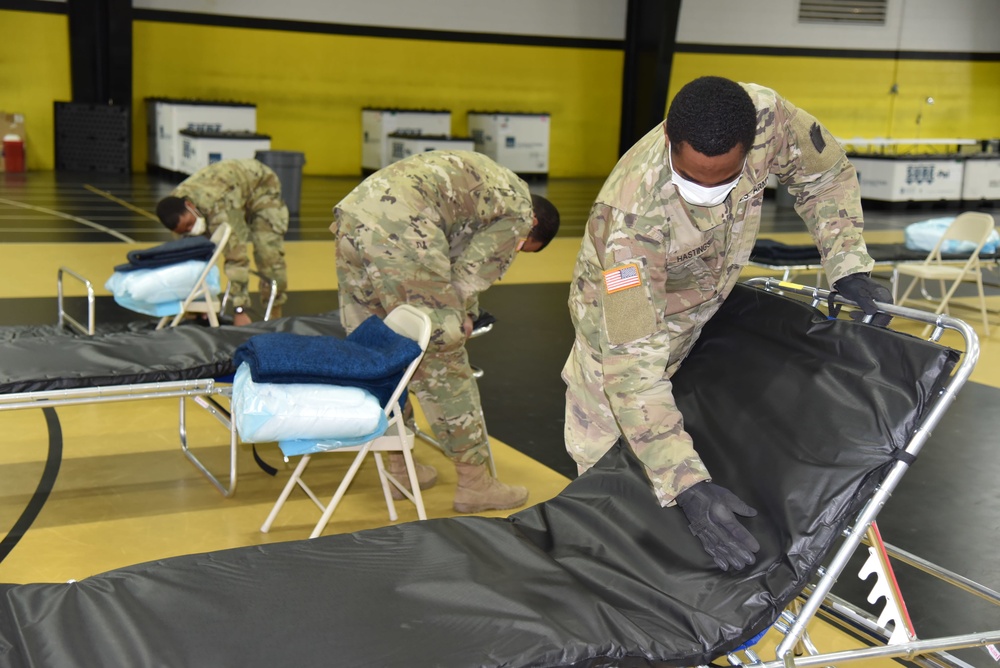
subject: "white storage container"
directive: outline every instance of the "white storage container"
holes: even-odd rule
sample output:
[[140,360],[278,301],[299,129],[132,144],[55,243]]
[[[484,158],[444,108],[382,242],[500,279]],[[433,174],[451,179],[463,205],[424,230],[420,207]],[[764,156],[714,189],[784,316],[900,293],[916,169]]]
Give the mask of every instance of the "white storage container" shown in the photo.
[[174,171],[190,175],[212,163],[227,159],[255,158],[257,151],[270,151],[271,141],[270,136],[249,132],[202,132],[191,130],[181,130],[179,134],[182,141],[182,145],[179,168]]
[[387,138],[390,134],[415,136],[419,135],[440,136],[451,136],[451,112],[446,110],[419,110],[363,108],[362,113],[362,170],[375,171],[391,163],[390,154],[392,149]]
[[435,150],[460,150],[475,151],[475,145],[471,138],[461,137],[410,135],[394,134],[387,135],[387,141],[389,145],[389,163],[420,153]]
[[968,201],[991,200],[1000,200],[1000,156],[985,154],[979,156],[966,156],[962,189],[962,199]]
[[849,157],[857,170],[863,199],[891,202],[922,201],[959,201],[962,197],[964,160],[958,158],[937,156],[910,156],[888,157]]
[[500,164],[519,174],[533,174],[546,175],[549,170],[550,116],[545,113],[468,112],[469,132],[475,142],[476,150],[487,155]]
[[171,171],[181,172],[183,141],[182,130],[209,132],[246,132],[255,133],[257,129],[256,106],[249,103],[172,99],[165,98],[147,98],[147,117],[148,165]]

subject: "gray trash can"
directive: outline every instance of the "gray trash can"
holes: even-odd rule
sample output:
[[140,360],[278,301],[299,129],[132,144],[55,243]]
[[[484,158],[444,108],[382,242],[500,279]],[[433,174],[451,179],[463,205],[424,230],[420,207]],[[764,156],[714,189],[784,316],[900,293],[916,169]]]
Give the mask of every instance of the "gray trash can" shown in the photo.
[[256,151],[255,158],[275,171],[281,184],[282,190],[282,195],[291,215],[298,215],[300,210],[302,173],[302,168],[305,163],[304,152],[268,150],[266,151]]

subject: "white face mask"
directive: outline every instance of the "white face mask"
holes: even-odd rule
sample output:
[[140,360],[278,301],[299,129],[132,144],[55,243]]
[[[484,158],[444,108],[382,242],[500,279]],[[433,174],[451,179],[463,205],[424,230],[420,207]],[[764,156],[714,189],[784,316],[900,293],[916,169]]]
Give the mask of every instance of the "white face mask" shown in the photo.
[[197,217],[195,222],[191,230],[186,234],[189,236],[201,236],[206,232],[207,228],[207,223],[203,217]]
[[720,185],[709,187],[704,186],[685,179],[674,170],[672,163],[672,153],[668,145],[668,160],[672,174],[671,179],[683,199],[690,204],[698,206],[713,207],[722,203],[739,182],[742,175],[737,176],[733,181]]
[[196,219],[192,229],[184,234],[187,236],[201,236],[207,231],[207,224],[204,218],[199,215],[197,211],[188,206],[188,211],[195,215]]

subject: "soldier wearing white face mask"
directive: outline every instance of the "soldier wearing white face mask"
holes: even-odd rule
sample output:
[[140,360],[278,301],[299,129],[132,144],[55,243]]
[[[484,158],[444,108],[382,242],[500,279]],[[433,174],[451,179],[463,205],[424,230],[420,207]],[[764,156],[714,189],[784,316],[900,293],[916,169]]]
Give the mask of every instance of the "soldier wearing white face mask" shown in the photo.
[[252,322],[247,310],[251,302],[248,290],[251,243],[257,269],[264,277],[260,284],[262,304],[267,302],[270,295],[270,278],[277,282],[278,292],[272,311],[272,318],[281,317],[282,305],[286,299],[287,279],[284,245],[284,236],[288,229],[289,213],[282,199],[280,182],[274,171],[256,159],[233,159],[212,163],[184,180],[170,195],[158,202],[157,215],[164,226],[177,233],[188,236],[210,235],[223,223],[229,223],[233,231],[224,253],[226,275],[230,285],[230,296],[234,311],[234,323],[240,326]]
[[693,346],[701,330],[733,288],[749,258],[757,234],[767,179],[773,173],[796,197],[796,208],[817,243],[829,281],[848,298],[874,313],[875,301],[891,302],[890,292],[867,276],[874,265],[862,237],[863,220],[857,176],[840,145],[816,119],[765,87],[706,76],[683,86],[671,104],[666,121],[653,129],[623,156],[606,181],[592,209],[571,284],[569,305],[576,332],[575,343],[562,373],[567,386],[566,445],[582,473],[622,438],[644,464],[654,493],[662,506],[679,505],[709,556],[723,571],[752,565],[759,544],[734,515],[752,516],[757,513],[725,488],[712,483],[672,397],[671,378]]

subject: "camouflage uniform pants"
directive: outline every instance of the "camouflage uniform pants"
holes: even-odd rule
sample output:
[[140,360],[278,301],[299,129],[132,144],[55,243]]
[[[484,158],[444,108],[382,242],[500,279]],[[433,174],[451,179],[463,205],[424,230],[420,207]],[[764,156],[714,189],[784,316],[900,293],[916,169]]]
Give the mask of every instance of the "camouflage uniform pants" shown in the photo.
[[341,321],[349,332],[372,315],[383,318],[396,307],[405,303],[421,309],[431,318],[432,331],[428,350],[413,377],[411,384],[434,435],[448,457],[455,461],[476,464],[484,463],[488,456],[479,394],[465,348],[465,338],[461,327],[465,310],[450,287],[449,281],[411,261],[379,231],[342,218],[336,241],[336,263]]
[[[250,306],[248,290],[250,270],[247,245],[252,243],[254,263],[262,277],[260,281],[260,295],[263,306],[267,303],[271,292],[270,280],[276,281],[278,295],[275,299],[275,305],[283,304],[287,299],[287,273],[284,244],[284,237],[288,230],[289,212],[280,195],[280,183],[272,171],[257,189],[245,212],[233,212],[231,216],[246,217],[245,234],[234,233],[227,247],[226,253],[225,272],[231,285],[231,301],[234,306]],[[234,225],[234,232],[242,226]]]

